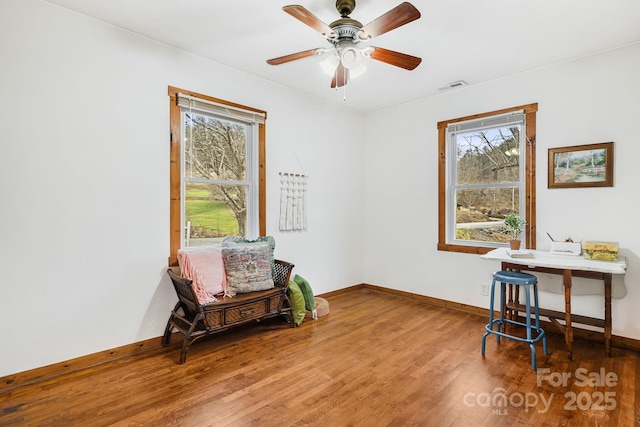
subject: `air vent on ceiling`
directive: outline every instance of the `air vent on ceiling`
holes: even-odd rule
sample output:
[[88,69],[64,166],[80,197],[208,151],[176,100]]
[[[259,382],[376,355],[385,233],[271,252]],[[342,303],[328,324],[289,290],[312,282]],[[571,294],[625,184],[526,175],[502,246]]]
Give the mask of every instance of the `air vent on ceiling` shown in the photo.
[[459,81],[452,82],[442,87],[438,88],[438,90],[445,90],[466,86],[467,84],[466,82],[462,80],[457,80]]

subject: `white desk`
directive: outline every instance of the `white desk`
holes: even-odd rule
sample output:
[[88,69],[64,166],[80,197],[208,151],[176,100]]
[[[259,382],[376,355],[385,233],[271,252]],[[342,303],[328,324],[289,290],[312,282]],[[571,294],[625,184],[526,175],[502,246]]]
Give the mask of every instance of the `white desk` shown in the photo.
[[[563,275],[565,302],[565,313],[551,310],[540,309],[540,314],[549,318],[551,322],[564,332],[569,358],[571,361],[573,336],[572,322],[604,328],[604,335],[606,356],[610,356],[612,322],[611,309],[611,283],[613,274],[625,274],[627,266],[626,258],[621,258],[617,261],[597,261],[585,259],[581,256],[555,255],[544,251],[532,250],[534,258],[513,258],[508,255],[505,248],[498,248],[480,257],[484,259],[501,261],[502,270],[527,271],[534,271]],[[572,276],[603,280],[604,284],[604,319],[571,314],[571,298]],[[515,313],[524,311],[524,307],[520,305],[517,296],[514,302],[510,288],[509,299],[506,307]],[[558,319],[564,319],[565,325],[559,324]]]

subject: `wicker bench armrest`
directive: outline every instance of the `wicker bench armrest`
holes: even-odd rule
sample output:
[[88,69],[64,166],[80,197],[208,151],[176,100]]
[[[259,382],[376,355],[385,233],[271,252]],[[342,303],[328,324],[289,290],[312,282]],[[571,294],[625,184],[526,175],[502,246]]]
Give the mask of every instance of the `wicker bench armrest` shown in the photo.
[[192,285],[192,280],[181,276],[175,272],[171,267],[167,271],[175,290],[178,297],[181,302],[187,304],[189,308],[193,310],[200,305]]
[[275,259],[274,284],[277,286],[288,286],[289,281],[291,277],[291,273],[295,265],[286,261]]

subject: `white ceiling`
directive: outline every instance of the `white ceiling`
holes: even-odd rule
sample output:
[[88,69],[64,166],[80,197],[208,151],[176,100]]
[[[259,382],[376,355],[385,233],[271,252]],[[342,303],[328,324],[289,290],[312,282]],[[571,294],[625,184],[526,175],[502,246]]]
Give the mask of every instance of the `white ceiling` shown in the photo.
[[[117,26],[240,70],[352,109],[365,112],[439,94],[439,88],[459,79],[473,85],[640,41],[640,0],[410,0],[421,13],[422,18],[359,45],[373,45],[420,57],[424,60],[415,70],[409,71],[376,61],[371,61],[365,74],[349,82],[345,91],[330,88],[331,77],[320,70],[318,57],[312,57],[276,66],[267,65],[267,59],[318,47],[331,47],[322,35],[281,10],[291,2],[287,0],[46,0],[51,3]],[[399,4],[401,0],[359,0],[351,17],[366,24]],[[328,25],[339,17],[334,0],[298,0],[301,4]]]

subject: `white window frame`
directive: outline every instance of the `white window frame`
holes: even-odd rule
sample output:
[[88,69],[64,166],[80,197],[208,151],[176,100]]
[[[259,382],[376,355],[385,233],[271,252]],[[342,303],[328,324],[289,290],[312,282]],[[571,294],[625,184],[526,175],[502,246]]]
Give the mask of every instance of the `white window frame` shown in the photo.
[[[501,247],[508,246],[508,243],[463,240],[456,238],[456,223],[457,201],[456,196],[457,190],[463,189],[500,188],[515,188],[519,189],[518,212],[524,213],[526,209],[525,199],[526,191],[526,177],[525,173],[526,153],[526,137],[525,133],[526,125],[526,118],[523,111],[510,112],[512,113],[494,115],[489,117],[454,123],[447,126],[447,185],[446,197],[447,203],[446,240],[447,244],[477,246]],[[496,183],[470,184],[457,184],[458,169],[457,164],[457,143],[456,136],[460,133],[468,133],[476,131],[487,131],[493,129],[503,128],[515,124],[521,126],[520,138],[518,142],[519,152],[519,181]],[[523,243],[526,248],[526,238],[523,233]]]
[[[182,138],[181,163],[181,218],[186,218],[186,182],[194,182],[217,185],[242,186],[246,188],[247,199],[246,222],[246,238],[253,239],[257,238],[259,234],[258,184],[258,123],[254,121],[247,121],[235,114],[232,116],[215,113],[198,107],[196,103],[190,100],[187,106],[181,105],[181,134]],[[186,157],[187,143],[186,116],[191,113],[204,115],[227,122],[243,124],[246,128],[245,141],[245,151],[246,167],[244,181],[232,180],[214,180],[203,178],[187,176]],[[181,244],[186,241],[187,226],[182,226],[181,231]]]

